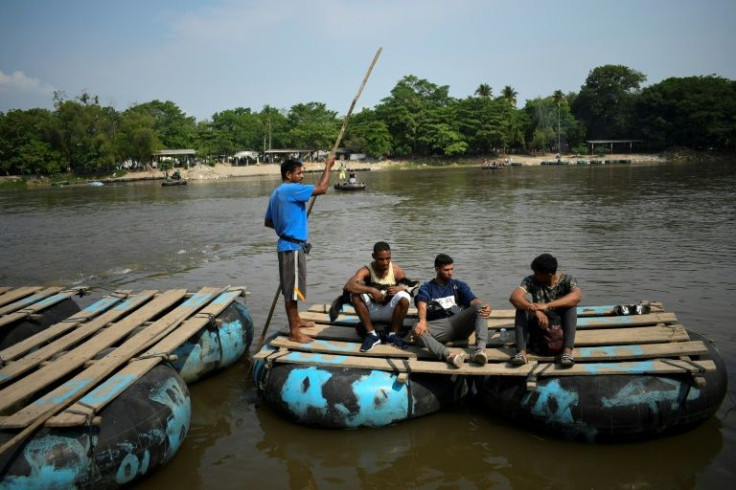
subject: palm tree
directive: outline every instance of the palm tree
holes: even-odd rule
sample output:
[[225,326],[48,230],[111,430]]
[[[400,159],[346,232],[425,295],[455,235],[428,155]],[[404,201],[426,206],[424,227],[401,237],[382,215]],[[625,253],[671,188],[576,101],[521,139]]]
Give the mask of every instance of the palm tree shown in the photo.
[[561,154],[560,131],[560,109],[561,103],[564,98],[563,92],[560,90],[556,90],[553,94],[553,102],[557,105],[558,109],[558,129],[557,133],[558,147],[558,154]]
[[502,97],[513,107],[515,107],[517,101],[516,99],[517,95],[517,91],[512,88],[513,87],[506,85],[502,91]]
[[482,98],[487,98],[491,97],[492,93],[492,89],[490,85],[485,83],[481,83],[478,87],[475,92],[475,94]]

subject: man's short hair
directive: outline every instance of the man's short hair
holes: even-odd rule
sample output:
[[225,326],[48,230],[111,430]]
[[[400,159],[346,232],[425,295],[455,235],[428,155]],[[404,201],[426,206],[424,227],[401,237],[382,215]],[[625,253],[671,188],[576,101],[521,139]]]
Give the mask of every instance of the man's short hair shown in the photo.
[[299,160],[293,159],[288,159],[281,163],[280,171],[281,171],[282,180],[286,180],[286,174],[290,172],[294,172],[297,168],[303,165]]
[[388,243],[383,241],[379,241],[374,244],[373,251],[374,254],[384,251],[391,251],[390,247]]
[[434,266],[437,267],[443,267],[454,263],[454,260],[449,255],[442,253],[437,255],[434,262]]
[[546,274],[555,274],[557,270],[558,264],[557,259],[550,254],[546,253],[540,255],[533,260],[531,264],[531,269],[535,272]]

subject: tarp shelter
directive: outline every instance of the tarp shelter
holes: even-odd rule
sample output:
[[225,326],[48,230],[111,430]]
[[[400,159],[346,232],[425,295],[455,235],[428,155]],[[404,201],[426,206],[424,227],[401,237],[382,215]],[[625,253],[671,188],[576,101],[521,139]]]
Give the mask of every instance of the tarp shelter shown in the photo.
[[243,164],[247,165],[252,162],[259,163],[259,159],[260,155],[257,151],[248,150],[244,150],[238,152],[233,155],[233,165],[239,165]]
[[174,149],[170,150],[161,150],[153,153],[154,161],[158,163],[165,161],[175,160],[180,165],[186,165],[187,168],[195,163],[194,162],[196,151],[193,149]]

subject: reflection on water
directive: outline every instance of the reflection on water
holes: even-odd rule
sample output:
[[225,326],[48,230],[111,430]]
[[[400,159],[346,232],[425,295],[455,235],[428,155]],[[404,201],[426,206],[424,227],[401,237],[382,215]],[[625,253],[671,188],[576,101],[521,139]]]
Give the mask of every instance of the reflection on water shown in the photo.
[[[445,251],[455,258],[457,275],[471,284],[475,292],[498,308],[508,308],[508,294],[527,272],[531,258],[545,250],[557,255],[564,271],[576,274],[583,287],[585,304],[629,303],[643,298],[663,301],[686,326],[716,340],[730,373],[735,369],[736,335],[730,325],[736,274],[734,260],[736,164],[577,167],[508,168],[491,172],[473,168],[425,169],[361,174],[369,189],[360,195],[331,193],[318,199],[310,224],[314,249],[309,259],[309,303],[331,301],[354,270],[368,261],[374,241],[389,240],[396,259],[413,279],[430,279],[434,254]],[[733,388],[716,418],[694,431],[676,437],[630,445],[589,446],[539,438],[467,406],[384,429],[333,432],[302,428],[285,422],[258,403],[245,360],[231,369],[192,387],[194,417],[190,433],[177,458],[139,486],[183,485],[192,488],[241,488],[247,483],[261,488],[438,487],[705,488],[728,487],[735,479],[731,462],[736,460],[736,422],[726,411],[733,404]],[[249,287],[248,303],[258,330],[263,327],[277,284],[273,231],[262,226],[266,201],[278,178],[265,178],[204,182],[174,188],[144,183],[0,193],[0,285],[85,284],[102,288],[161,289],[231,284]],[[279,304],[270,329],[286,324]]]

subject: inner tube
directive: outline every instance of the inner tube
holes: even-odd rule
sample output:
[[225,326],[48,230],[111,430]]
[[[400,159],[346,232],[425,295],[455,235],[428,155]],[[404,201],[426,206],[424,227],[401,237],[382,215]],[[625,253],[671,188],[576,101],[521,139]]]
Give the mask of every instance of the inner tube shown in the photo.
[[190,338],[173,352],[176,357],[172,364],[186,383],[192,383],[201,379],[214,371],[230,366],[240,359],[249,348],[253,338],[254,326],[250,311],[243,305],[234,301],[208,326]]
[[713,342],[699,334],[688,331],[691,339],[704,341],[709,353],[701,356],[692,356],[692,361],[713,360],[717,370],[702,373],[705,386],[696,385],[694,377],[689,374],[602,375],[539,377],[535,390],[527,391],[525,377],[502,376],[481,378],[477,386],[478,399],[490,412],[515,422],[526,428],[567,439],[586,442],[627,442],[674,434],[689,430],[702,423],[714,415],[724,398],[727,390],[727,376],[725,364]]
[[[191,420],[191,398],[186,384],[168,364],[159,364],[133,384],[100,411],[101,425],[61,428],[42,428],[19,447],[6,451],[1,462],[0,487],[10,489],[117,488],[138,479],[171,460],[178,450],[188,432]],[[0,432],[0,442],[5,443],[18,433],[5,430]]]
[[395,373],[376,370],[278,363],[268,367],[264,361],[257,361],[254,370],[256,385],[267,404],[289,421],[303,425],[329,429],[343,429],[363,427],[380,427],[429,414],[461,400],[467,392],[467,383],[463,376],[412,374],[402,383]]
[[15,322],[0,328],[0,350],[10,347],[22,341],[71,316],[80,311],[80,307],[71,299],[67,298],[45,309],[22,321]]

